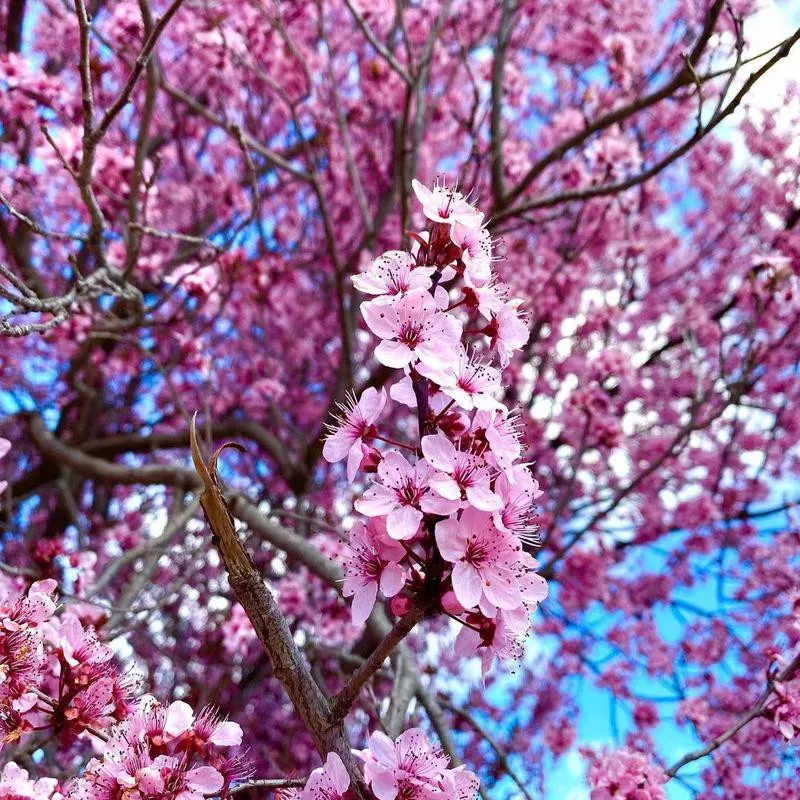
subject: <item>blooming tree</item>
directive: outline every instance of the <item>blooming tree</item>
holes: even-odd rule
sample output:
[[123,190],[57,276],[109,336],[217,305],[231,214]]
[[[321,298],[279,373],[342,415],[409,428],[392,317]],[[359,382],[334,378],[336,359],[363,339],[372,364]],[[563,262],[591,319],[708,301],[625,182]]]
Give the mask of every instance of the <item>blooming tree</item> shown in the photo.
[[654,2],[271,0],[8,0],[0,9],[0,515],[0,800],[252,800],[276,793],[284,800],[450,800],[566,796],[575,759],[592,800],[796,797],[800,728],[800,541],[797,526],[800,383],[798,90],[785,66],[798,56],[792,4],[763,0]]

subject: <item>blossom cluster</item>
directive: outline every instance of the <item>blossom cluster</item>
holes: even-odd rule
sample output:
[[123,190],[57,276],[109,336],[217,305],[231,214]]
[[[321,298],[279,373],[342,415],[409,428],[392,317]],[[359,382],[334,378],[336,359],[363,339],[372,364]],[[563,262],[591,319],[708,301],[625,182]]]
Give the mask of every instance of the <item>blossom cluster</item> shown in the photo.
[[128,714],[133,682],[121,672],[110,648],[100,642],[92,627],[85,627],[77,617],[69,611],[57,616],[54,595],[57,583],[51,579],[34,582],[24,594],[14,596],[10,586],[0,604],[0,747],[19,740],[32,731],[51,730],[68,738],[89,731],[102,730]]
[[[412,798],[416,800],[472,800],[478,792],[479,784],[477,777],[463,766],[448,768],[449,760],[440,750],[431,744],[421,729],[413,728],[405,731],[394,741],[378,730],[370,736],[367,748],[359,753],[363,766],[365,780],[377,800],[396,800],[400,798]],[[324,766],[313,771],[299,795],[300,800],[343,800],[349,791],[350,778],[339,756],[329,752]]]
[[644,754],[629,748],[623,748],[595,758],[589,769],[588,777],[591,788],[590,796],[591,800],[665,800],[666,796],[663,786],[666,780],[665,773]]
[[225,757],[219,749],[241,744],[242,730],[237,724],[220,718],[213,709],[207,708],[196,715],[188,704],[178,700],[166,707],[149,697],[143,697],[136,711],[125,720],[112,728],[102,756],[91,760],[82,776],[70,785],[65,800],[198,800],[211,795],[227,797],[232,783],[250,775],[247,765],[239,756]]
[[[517,418],[501,400],[503,371],[528,338],[528,328],[516,301],[492,270],[493,244],[480,212],[457,190],[438,184],[431,190],[414,180],[413,187],[429,225],[425,231],[413,235],[414,250],[385,252],[352,282],[368,298],[360,307],[368,329],[381,340],[375,350],[376,361],[400,373],[388,391],[369,387],[342,408],[342,415],[326,440],[322,454],[330,463],[346,460],[348,478],[352,483],[360,470],[376,477],[354,506],[368,521],[356,523],[351,530],[344,593],[353,597],[353,619],[357,624],[369,617],[379,590],[399,614],[421,598],[464,624],[456,645],[462,655],[480,652],[487,670],[496,656],[508,660],[519,659],[530,625],[529,614],[548,592],[529,548],[537,543],[534,505],[541,492],[527,465],[522,464]],[[403,431],[403,408],[416,414],[417,437],[412,441],[393,440],[378,428],[379,420],[394,419]]]
[[[59,614],[55,597],[56,581],[49,579],[36,582],[21,594],[10,582],[4,586],[0,607],[0,749],[36,731],[58,735],[61,741],[69,741],[88,733],[102,755],[90,762],[83,776],[71,783],[63,797],[69,800],[197,800],[210,794],[224,796],[231,783],[248,775],[247,763],[238,756],[223,758],[217,749],[241,744],[242,730],[236,723],[223,720],[209,707],[195,715],[188,704],[178,701],[165,708],[148,695],[134,700],[134,682],[125,676],[110,647],[100,641],[93,628],[85,626],[70,609]],[[62,800],[55,779],[28,780],[28,773],[10,761],[0,780],[0,798],[34,798],[38,800]]]
[[28,771],[20,767],[15,762],[9,762],[4,767],[0,776],[0,800],[63,800],[63,796],[58,787],[58,783],[55,779],[46,777],[37,779],[30,779]]

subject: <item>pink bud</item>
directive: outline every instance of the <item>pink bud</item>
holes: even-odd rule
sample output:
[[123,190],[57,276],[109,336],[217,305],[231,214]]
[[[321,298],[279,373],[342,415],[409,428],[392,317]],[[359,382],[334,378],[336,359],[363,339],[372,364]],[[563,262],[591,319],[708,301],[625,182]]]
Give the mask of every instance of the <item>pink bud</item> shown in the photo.
[[451,589],[445,593],[441,599],[441,606],[443,610],[451,614],[458,615],[464,612],[464,609],[458,601],[453,591]]
[[368,446],[362,443],[362,459],[360,469],[366,473],[375,473],[382,459],[381,453],[376,448]]
[[399,617],[403,616],[411,610],[412,602],[410,598],[401,595],[397,595],[390,600],[390,609],[393,615]]

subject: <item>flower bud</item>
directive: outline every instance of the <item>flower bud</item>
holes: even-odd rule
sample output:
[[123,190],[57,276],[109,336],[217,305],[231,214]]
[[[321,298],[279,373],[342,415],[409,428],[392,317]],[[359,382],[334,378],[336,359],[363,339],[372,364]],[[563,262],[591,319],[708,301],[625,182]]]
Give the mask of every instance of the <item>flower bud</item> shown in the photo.
[[402,595],[397,595],[390,600],[390,610],[394,616],[401,617],[408,613],[411,609],[412,605],[411,599]]
[[461,614],[465,610],[458,601],[453,591],[449,590],[441,598],[441,608],[448,613],[455,615]]
[[366,473],[375,473],[382,459],[381,453],[375,448],[362,443],[362,459],[360,469]]

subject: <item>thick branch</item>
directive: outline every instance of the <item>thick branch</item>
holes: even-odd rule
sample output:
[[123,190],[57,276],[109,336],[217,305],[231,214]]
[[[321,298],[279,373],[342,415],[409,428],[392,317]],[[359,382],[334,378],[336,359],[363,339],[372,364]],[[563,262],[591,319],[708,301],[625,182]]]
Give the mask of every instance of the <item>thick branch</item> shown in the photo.
[[275,600],[236,533],[233,518],[226,504],[216,476],[216,459],[220,451],[214,455],[207,466],[200,452],[193,419],[191,430],[191,451],[194,464],[203,486],[200,501],[226,568],[230,584],[249,619],[271,662],[275,676],[280,681],[309,731],[322,758],[329,752],[337,753],[347,768],[355,793],[359,798],[368,796],[342,725],[333,720],[327,699],[313,678],[309,668],[294,640],[288,625]]

